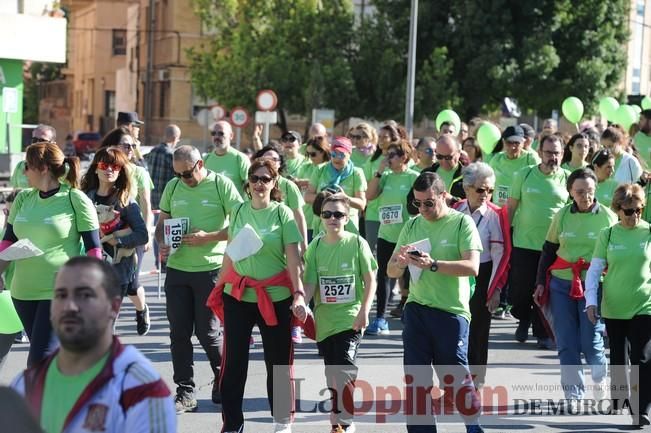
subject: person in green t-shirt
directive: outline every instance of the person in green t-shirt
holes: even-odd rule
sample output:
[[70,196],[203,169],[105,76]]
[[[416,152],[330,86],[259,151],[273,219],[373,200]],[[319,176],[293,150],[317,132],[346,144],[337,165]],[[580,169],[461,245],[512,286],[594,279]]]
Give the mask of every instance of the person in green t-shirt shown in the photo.
[[[32,132],[31,143],[45,142],[56,143],[56,132],[55,128],[49,125],[39,124]],[[14,188],[24,189],[29,188],[28,180],[25,174],[25,161],[21,159],[15,167],[10,178],[10,185]]]
[[362,168],[373,155],[377,147],[378,139],[378,135],[376,129],[366,122],[362,122],[351,128],[347,135],[353,144],[353,150],[351,155],[351,159],[356,167]]
[[281,195],[278,185],[279,174],[271,160],[255,159],[249,169],[248,182],[245,189],[251,199],[232,210],[228,232],[229,245],[222,272],[215,288],[215,297],[222,306],[225,333],[224,358],[220,387],[222,402],[223,431],[242,431],[244,422],[243,411],[243,397],[249,359],[249,342],[253,326],[258,325],[262,337],[267,376],[269,406],[273,409],[273,417],[276,424],[275,431],[290,431],[291,413],[292,354],[293,350],[290,330],[292,314],[290,309],[295,303],[304,304],[305,294],[300,277],[301,263],[298,246],[302,239],[290,209],[281,202]]
[[517,341],[524,342],[528,339],[529,327],[533,325],[533,332],[540,349],[551,349],[553,344],[541,319],[538,307],[534,304],[532,296],[535,289],[535,282],[541,251],[554,214],[566,204],[569,197],[566,185],[569,173],[560,167],[564,144],[560,135],[551,135],[545,137],[540,145],[541,163],[536,166],[525,167],[515,173],[510,190],[510,196],[507,202],[509,217],[513,227],[513,248],[511,256],[511,265],[509,293],[512,304],[511,314],[520,321],[514,337]]
[[295,131],[288,131],[282,135],[280,139],[280,144],[282,147],[282,153],[284,158],[285,165],[281,174],[288,179],[292,179],[297,177],[302,165],[308,163],[306,159],[299,151],[300,145],[302,142],[301,135]]
[[467,165],[475,162],[480,162],[483,160],[483,156],[482,151],[475,137],[470,136],[463,140],[461,146],[467,160]]
[[[229,213],[243,201],[232,180],[205,168],[198,149],[191,146],[179,146],[173,154],[173,166],[176,178],[169,181],[164,190],[160,203],[160,215],[156,228],[156,235],[162,257],[168,257],[165,284],[167,318],[170,324],[171,351],[175,382],[177,386],[175,402],[178,413],[196,410],[195,385],[193,374],[193,351],[191,338],[194,330],[208,357],[215,379],[212,391],[212,402],[219,403],[220,399],[218,386],[220,369],[222,336],[220,330],[220,324],[206,304],[208,298],[217,280],[223,260]],[[171,250],[170,241],[175,249]]]
[[614,191],[620,183],[612,177],[615,165],[615,156],[607,149],[601,149],[593,155],[591,167],[597,176],[598,181],[596,189],[596,199],[603,205],[607,207],[611,206]]
[[[297,177],[294,181],[299,187],[303,196],[307,194],[311,178],[320,170],[321,166],[330,161],[330,156],[329,145],[326,138],[318,136],[309,139],[306,145],[306,156],[310,160],[300,167]],[[314,235],[312,227],[316,225],[314,221],[315,216],[312,210],[312,203],[306,203],[303,207],[303,212],[305,217],[307,230],[307,242],[310,243]]]
[[565,147],[561,167],[571,172],[578,169],[586,167],[588,165],[587,158],[590,151],[589,136],[583,133],[579,133],[572,136]]
[[[419,173],[408,168],[407,163],[410,158],[412,148],[405,139],[397,144],[392,144],[388,147],[386,155],[382,160],[375,175],[371,180],[366,194],[367,200],[378,199],[378,216],[381,225],[379,230],[377,248],[378,269],[377,278],[378,283],[377,300],[377,316],[367,330],[367,335],[389,334],[389,328],[388,321],[384,318],[393,285],[386,273],[388,262],[394,250],[402,228],[410,218],[407,209],[407,195]],[[408,290],[408,274],[402,280],[401,287],[405,293],[405,298]]]
[[[347,221],[350,208],[348,198],[338,193],[327,198],[323,201],[321,216],[326,233],[311,243],[306,254],[304,279],[306,295],[305,302],[309,302],[314,297],[314,312],[317,344],[324,358],[327,387],[334,390],[333,395],[335,402],[331,419],[333,430],[338,426],[350,432],[354,414],[343,403],[345,393],[349,392],[352,399],[353,386],[358,370],[355,361],[364,330],[368,325],[368,316],[373,300],[376,285],[374,272],[377,268],[377,264],[367,243],[361,236],[347,232],[344,227]],[[304,321],[307,313],[305,305],[299,303],[294,312],[298,319]]]
[[[649,409],[651,405],[651,359],[648,354],[651,343],[651,225],[640,218],[646,202],[643,190],[638,184],[623,184],[614,191],[613,208],[619,218],[619,223],[600,231],[586,278],[586,313],[591,323],[596,324],[600,315],[604,318],[609,340],[611,375],[611,399],[615,402],[631,401],[631,414],[639,414],[632,422],[639,427],[649,424]],[[628,379],[628,357],[632,368],[638,367],[638,382],[633,381],[633,376]],[[599,289],[601,276],[606,270],[601,294]]]
[[233,133],[231,125],[225,121],[218,121],[215,124],[211,133],[215,147],[213,152],[211,152],[205,156],[204,161],[205,167],[210,170],[223,175],[230,179],[235,185],[240,195],[244,195],[243,190],[250,164],[249,158],[243,153],[233,148],[231,144],[233,137]]
[[595,198],[597,178],[591,169],[577,169],[570,174],[566,184],[573,201],[558,211],[554,216],[546,237],[538,267],[534,300],[539,307],[546,308],[553,319],[551,324],[557,346],[561,368],[561,382],[566,400],[580,400],[584,398],[585,388],[581,355],[585,356],[586,364],[590,366],[594,385],[593,394],[595,400],[600,401],[605,397],[606,387],[607,364],[603,341],[604,324],[600,321],[593,325],[584,313],[585,303],[581,281],[585,281],[585,272],[589,265],[597,238],[602,230],[617,222],[617,216],[609,209],[598,202]]
[[[387,272],[390,277],[400,278],[408,267],[411,279],[410,292],[403,314],[404,373],[418,380],[412,385],[428,389],[432,386],[432,364],[439,378],[450,373],[454,379],[450,386],[455,389],[451,394],[446,392],[447,400],[452,395],[464,395],[470,398],[464,406],[463,417],[469,431],[482,431],[478,423],[481,405],[475,390],[467,362],[468,332],[470,318],[469,303],[471,292],[470,278],[478,275],[480,255],[483,248],[479,234],[472,219],[448,207],[445,183],[437,173],[422,172],[416,180],[413,187],[415,197],[413,205],[419,209],[420,215],[409,221],[403,228],[388,266]],[[407,414],[407,425],[419,424],[420,417]]]
[[651,109],[641,110],[638,123],[639,131],[633,136],[633,142],[640,156],[644,163],[645,169],[647,170],[651,169]]
[[414,165],[410,168],[415,171],[420,172],[430,167],[434,164],[434,158],[436,151],[436,139],[433,137],[422,137],[418,142],[415,149],[416,149],[417,164]]

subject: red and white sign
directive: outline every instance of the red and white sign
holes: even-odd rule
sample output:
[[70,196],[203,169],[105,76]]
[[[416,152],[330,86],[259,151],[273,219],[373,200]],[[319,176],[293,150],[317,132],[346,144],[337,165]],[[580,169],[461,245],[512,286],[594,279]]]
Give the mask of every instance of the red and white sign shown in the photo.
[[224,118],[226,113],[226,112],[225,108],[219,105],[213,105],[210,110],[213,116],[214,120],[218,121]]
[[256,101],[257,107],[260,111],[271,111],[275,109],[277,105],[278,100],[277,96],[273,90],[266,89],[260,91],[256,97]]
[[230,118],[231,122],[235,127],[242,128],[246,127],[250,121],[251,117],[245,109],[241,107],[236,107],[231,110]]

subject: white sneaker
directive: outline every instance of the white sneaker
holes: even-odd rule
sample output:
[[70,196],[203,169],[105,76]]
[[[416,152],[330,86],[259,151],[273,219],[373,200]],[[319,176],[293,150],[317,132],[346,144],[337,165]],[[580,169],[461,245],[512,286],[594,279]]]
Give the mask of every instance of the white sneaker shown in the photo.
[[274,426],[274,433],[291,433],[291,424],[275,423]]

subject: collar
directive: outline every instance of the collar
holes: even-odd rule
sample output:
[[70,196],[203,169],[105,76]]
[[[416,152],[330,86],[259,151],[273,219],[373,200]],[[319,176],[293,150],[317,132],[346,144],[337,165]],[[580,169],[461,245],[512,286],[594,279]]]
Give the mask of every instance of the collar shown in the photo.
[[479,212],[480,215],[485,216],[486,212],[488,211],[488,207],[486,203],[481,206],[474,211],[475,212],[470,213],[470,209],[469,202],[466,200],[462,202],[462,203],[457,210],[461,212],[465,213],[471,216],[478,212]]
[[[593,206],[590,212],[590,213],[594,214],[598,214],[600,211],[600,203],[595,199]],[[572,201],[572,203],[570,206],[570,213],[574,214],[575,213],[580,213],[580,212],[576,203],[576,202]]]

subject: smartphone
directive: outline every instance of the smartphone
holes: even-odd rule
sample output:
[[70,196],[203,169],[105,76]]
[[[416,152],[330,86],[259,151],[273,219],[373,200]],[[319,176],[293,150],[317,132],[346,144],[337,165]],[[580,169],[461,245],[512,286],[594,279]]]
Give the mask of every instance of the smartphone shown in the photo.
[[421,251],[417,250],[412,250],[407,252],[410,255],[416,257],[423,257],[424,255]]

